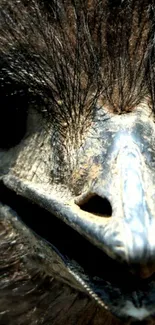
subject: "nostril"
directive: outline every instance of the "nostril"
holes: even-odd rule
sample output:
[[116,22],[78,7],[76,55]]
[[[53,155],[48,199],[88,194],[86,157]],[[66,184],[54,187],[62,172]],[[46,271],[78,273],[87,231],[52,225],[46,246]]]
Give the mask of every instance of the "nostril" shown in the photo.
[[103,198],[97,195],[94,195],[86,197],[84,199],[80,199],[75,202],[82,210],[96,215],[99,216],[104,217],[108,217],[112,216],[112,207],[110,203],[107,198]]

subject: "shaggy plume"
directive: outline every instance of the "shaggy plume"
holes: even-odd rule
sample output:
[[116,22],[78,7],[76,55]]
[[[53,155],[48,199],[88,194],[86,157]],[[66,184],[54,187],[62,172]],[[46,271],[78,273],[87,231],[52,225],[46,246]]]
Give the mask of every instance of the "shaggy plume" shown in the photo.
[[90,112],[99,98],[104,105],[108,106],[115,112],[129,111],[142,101],[148,96],[152,98],[154,106],[154,18],[155,5],[153,1],[127,0],[58,0],[47,1],[39,0],[22,0],[18,1],[2,0],[0,6],[0,69],[1,87],[12,84],[11,90],[13,94],[19,86],[28,93],[29,101],[34,104],[39,102],[40,109],[50,112],[54,116],[57,111],[57,119],[73,120],[84,112]]

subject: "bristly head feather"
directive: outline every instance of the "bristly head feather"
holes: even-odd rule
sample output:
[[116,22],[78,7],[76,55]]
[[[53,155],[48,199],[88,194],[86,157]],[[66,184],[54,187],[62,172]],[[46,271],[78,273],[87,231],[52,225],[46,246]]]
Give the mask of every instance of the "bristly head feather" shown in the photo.
[[[42,100],[47,109],[56,112],[59,117],[78,115],[93,107],[98,99],[102,100],[103,105],[107,105],[115,112],[120,112],[130,111],[146,97],[150,96],[154,102],[154,27],[154,13],[155,5],[153,1],[127,0],[123,1],[97,0],[54,0],[50,1],[36,0],[22,0],[10,1],[2,0],[0,6],[0,47],[1,69],[0,77],[3,83],[9,78],[27,86],[30,92]],[[65,109],[61,110],[62,104]]]

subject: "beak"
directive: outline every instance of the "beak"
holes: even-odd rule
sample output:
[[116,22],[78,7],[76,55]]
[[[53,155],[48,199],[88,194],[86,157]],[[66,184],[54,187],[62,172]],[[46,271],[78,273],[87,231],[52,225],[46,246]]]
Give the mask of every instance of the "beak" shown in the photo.
[[[148,122],[139,121],[133,124],[133,127],[128,128],[124,131],[119,131],[123,128],[118,124],[116,131],[112,131],[112,140],[108,142],[107,150],[103,149],[106,154],[106,158],[102,157],[100,165],[101,173],[94,185],[91,186],[88,191],[84,193],[75,199],[68,202],[59,200],[57,193],[46,193],[31,183],[26,182],[26,187],[24,182],[12,176],[7,176],[3,177],[3,181],[6,186],[14,190],[19,194],[27,198],[40,205],[69,225],[102,250],[112,258],[127,264],[132,272],[137,274],[143,278],[150,277],[155,270],[155,191],[154,146],[153,140],[154,136],[154,124],[148,120]],[[101,197],[100,205],[105,204],[105,198],[111,207],[111,216],[99,215],[93,212],[85,211],[82,207],[85,202],[89,203],[94,196]],[[129,117],[126,124],[129,125]],[[102,134],[101,138],[105,138]]]
[[[106,195],[110,200],[112,207],[112,215],[104,229],[107,233],[103,236],[106,238],[106,245],[110,251],[109,255],[128,264],[132,272],[138,274],[140,277],[145,278],[151,276],[155,269],[155,204],[154,189],[155,187],[153,174],[154,172],[150,165],[148,157],[144,153],[144,147],[142,153],[140,147],[132,136],[123,134],[122,136],[116,135],[119,137],[119,141],[116,140],[117,153],[114,157],[109,172],[109,176],[111,171],[110,182],[107,183]],[[100,185],[95,192],[100,196],[103,195]]]

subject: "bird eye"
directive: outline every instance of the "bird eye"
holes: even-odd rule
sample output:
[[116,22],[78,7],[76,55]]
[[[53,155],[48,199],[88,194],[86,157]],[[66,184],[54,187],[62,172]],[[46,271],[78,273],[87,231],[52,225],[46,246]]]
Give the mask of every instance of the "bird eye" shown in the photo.
[[14,84],[13,85],[9,81],[4,83],[0,84],[0,148],[4,149],[8,149],[16,145],[20,142],[24,135],[26,131],[27,110],[28,104],[28,98],[26,89],[21,89],[21,86]]

